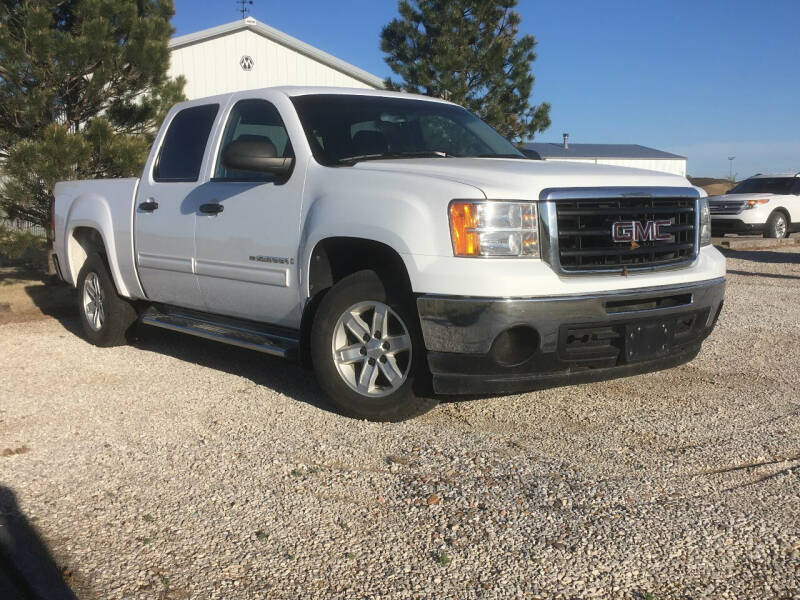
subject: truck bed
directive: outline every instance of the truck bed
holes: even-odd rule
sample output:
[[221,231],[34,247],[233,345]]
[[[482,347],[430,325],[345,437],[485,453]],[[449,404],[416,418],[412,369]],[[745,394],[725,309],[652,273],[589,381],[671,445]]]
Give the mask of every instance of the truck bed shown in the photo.
[[72,266],[84,262],[74,258],[84,252],[81,242],[81,227],[91,228],[101,232],[105,246],[108,250],[107,257],[111,271],[120,294],[130,298],[145,298],[136,272],[134,256],[133,221],[139,178],[124,178],[68,181],[57,183],[54,189],[55,202],[54,209],[54,248],[61,261],[62,274],[66,282],[74,285],[78,275]]

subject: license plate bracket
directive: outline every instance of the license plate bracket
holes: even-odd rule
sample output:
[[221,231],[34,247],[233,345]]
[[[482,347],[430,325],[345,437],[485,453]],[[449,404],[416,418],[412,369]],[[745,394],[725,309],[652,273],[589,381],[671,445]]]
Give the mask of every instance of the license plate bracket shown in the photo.
[[668,354],[672,346],[675,327],[675,321],[657,321],[653,322],[630,324],[626,326],[625,341],[625,362],[637,362],[659,357]]

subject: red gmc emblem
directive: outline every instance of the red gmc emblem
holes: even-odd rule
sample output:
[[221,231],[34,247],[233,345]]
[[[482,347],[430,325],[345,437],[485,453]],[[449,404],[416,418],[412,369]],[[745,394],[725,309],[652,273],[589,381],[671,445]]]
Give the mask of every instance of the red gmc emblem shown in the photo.
[[612,237],[615,242],[665,241],[674,239],[672,234],[662,230],[672,225],[671,220],[657,220],[653,221],[618,221],[613,223],[612,228]]

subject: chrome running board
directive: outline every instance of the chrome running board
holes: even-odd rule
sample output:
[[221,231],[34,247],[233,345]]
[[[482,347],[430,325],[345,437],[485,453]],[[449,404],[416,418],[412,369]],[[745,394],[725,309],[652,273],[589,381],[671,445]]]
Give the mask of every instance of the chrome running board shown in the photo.
[[139,321],[143,324],[158,327],[256,351],[285,358],[296,358],[299,346],[299,335],[291,330],[272,328],[258,323],[167,307],[163,311],[151,306],[141,316]]

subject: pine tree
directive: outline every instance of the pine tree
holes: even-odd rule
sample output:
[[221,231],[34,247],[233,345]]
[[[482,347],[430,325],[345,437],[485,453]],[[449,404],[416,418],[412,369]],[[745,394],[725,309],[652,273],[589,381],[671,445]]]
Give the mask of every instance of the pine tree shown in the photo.
[[381,48],[387,55],[386,62],[403,81],[386,80],[387,87],[443,98],[464,106],[497,129],[501,134],[514,141],[532,138],[535,133],[543,131],[550,125],[549,104],[530,105],[530,98],[534,80],[530,65],[536,58],[534,37],[530,35],[518,37],[520,17],[513,9],[518,0],[400,0],[399,17],[390,22],[382,31]]
[[0,0],[0,207],[10,216],[48,227],[53,185],[63,179],[133,176],[140,173],[155,132],[168,107],[183,98],[183,79],[170,80],[167,75],[169,64],[168,42],[173,32],[170,21],[174,11],[172,0]]

